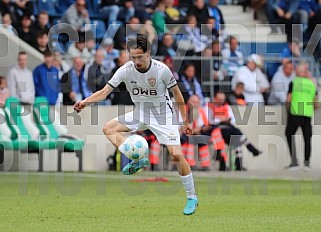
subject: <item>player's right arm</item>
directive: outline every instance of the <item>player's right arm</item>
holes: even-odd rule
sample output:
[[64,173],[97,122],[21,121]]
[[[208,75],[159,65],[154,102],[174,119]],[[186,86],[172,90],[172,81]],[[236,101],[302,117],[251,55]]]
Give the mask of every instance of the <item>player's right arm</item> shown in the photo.
[[74,105],[74,109],[78,112],[79,112],[85,108],[86,106],[103,100],[112,92],[113,88],[108,84],[106,84],[106,86],[102,89],[92,94],[92,95],[85,99],[81,101],[75,103]]
[[86,106],[106,99],[106,98],[113,90],[116,87],[122,82],[125,80],[126,74],[126,69],[124,68],[119,68],[113,76],[108,82],[103,89],[100,90],[96,92],[89,97],[83,100],[76,103],[75,102],[74,109],[78,112],[79,112],[85,108]]

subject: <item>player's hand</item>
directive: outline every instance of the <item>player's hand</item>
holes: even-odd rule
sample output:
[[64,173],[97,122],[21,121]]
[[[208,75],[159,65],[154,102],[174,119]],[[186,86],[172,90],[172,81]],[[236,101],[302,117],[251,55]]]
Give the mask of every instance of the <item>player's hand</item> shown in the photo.
[[184,124],[183,127],[183,131],[184,131],[186,135],[190,135],[193,134],[193,130],[191,125],[189,124]]
[[81,112],[87,105],[83,99],[82,101],[76,102],[73,107],[76,112],[77,110],[77,113]]

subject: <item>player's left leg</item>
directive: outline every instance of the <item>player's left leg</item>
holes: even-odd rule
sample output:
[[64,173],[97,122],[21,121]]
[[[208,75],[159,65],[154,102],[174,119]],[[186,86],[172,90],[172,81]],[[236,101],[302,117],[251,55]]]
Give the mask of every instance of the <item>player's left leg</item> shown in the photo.
[[193,176],[189,165],[182,153],[181,147],[178,145],[167,145],[168,150],[173,160],[177,167],[177,169],[182,180],[187,196],[187,202],[183,212],[184,214],[185,215],[189,215],[194,214],[198,205],[198,202],[195,190]]

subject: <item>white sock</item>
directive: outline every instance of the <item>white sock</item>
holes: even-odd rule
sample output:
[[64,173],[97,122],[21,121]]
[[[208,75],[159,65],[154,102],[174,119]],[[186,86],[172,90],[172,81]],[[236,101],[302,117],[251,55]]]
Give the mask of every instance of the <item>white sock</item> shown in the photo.
[[194,182],[192,173],[189,174],[185,176],[181,176],[182,182],[184,186],[187,196],[187,198],[197,198],[195,191]]

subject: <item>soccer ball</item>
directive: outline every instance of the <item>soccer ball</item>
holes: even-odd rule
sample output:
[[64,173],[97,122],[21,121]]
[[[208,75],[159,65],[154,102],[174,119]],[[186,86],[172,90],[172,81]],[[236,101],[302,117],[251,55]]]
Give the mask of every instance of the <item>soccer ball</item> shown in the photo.
[[122,153],[128,158],[135,161],[136,160],[137,161],[145,157],[149,154],[149,151],[148,144],[145,138],[139,135],[134,135],[128,136],[119,148],[120,152]]

